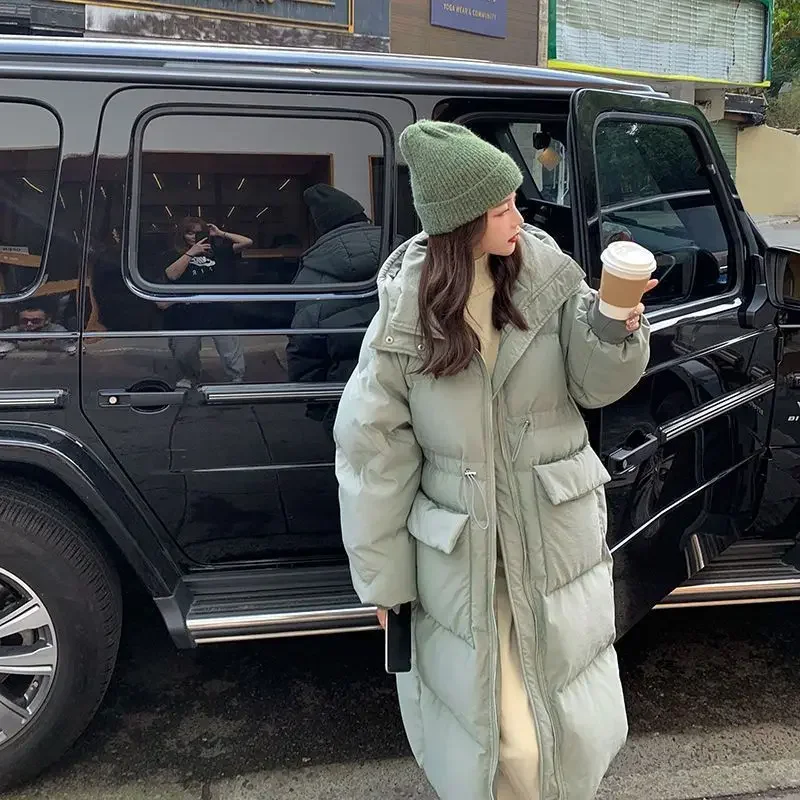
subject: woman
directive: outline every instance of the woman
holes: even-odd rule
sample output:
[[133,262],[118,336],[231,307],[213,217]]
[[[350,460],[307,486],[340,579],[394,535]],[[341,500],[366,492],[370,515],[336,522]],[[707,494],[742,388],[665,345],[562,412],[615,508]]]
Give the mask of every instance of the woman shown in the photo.
[[[188,285],[233,283],[232,269],[238,253],[252,246],[253,240],[243,235],[225,231],[196,217],[186,217],[179,224],[173,250],[166,257],[170,262],[163,272],[170,282]],[[167,307],[166,325],[173,330],[222,329],[228,327],[225,306],[178,303]],[[180,377],[176,384],[176,388],[188,388],[200,382],[202,371],[200,356],[202,342],[200,336],[171,337],[169,345],[180,371]],[[213,340],[221,361],[226,378],[233,383],[243,383],[245,374],[245,360],[240,338],[232,335],[213,335]]]
[[615,653],[611,558],[605,542],[606,515],[603,485],[610,477],[590,447],[579,407],[596,408],[617,400],[637,383],[648,361],[648,332],[641,304],[625,323],[603,318],[581,271],[546,235],[524,224],[513,199],[523,177],[512,159],[458,125],[422,121],[405,130],[399,142],[410,168],[415,207],[426,231],[398,249],[378,273],[379,308],[366,333],[357,366],[344,391],[334,428],[343,535],[355,588],[363,602],[376,605],[383,625],[388,607],[413,602],[414,667],[397,678],[401,709],[411,748],[442,800],[590,800],[628,731]]

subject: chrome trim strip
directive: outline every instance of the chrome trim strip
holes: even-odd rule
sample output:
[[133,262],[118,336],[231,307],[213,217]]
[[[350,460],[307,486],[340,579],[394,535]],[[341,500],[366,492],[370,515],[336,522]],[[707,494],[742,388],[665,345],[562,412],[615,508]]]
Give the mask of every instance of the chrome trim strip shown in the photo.
[[668,610],[682,608],[694,608],[708,606],[739,605],[761,603],[800,601],[800,577],[797,578],[731,581],[723,583],[710,583],[679,586],[654,608],[658,610]]
[[752,455],[743,459],[717,475],[713,478],[672,502],[672,503],[658,512],[645,523],[630,533],[630,534],[610,548],[610,553],[614,554],[659,519],[699,493],[704,491],[714,484],[723,479],[733,472],[739,469],[756,457]]
[[[647,315],[650,322],[651,331],[655,332],[695,319],[699,319],[716,314],[732,311],[742,305],[741,297],[737,297],[728,303],[723,303],[712,306],[705,306],[692,311],[692,304],[688,304],[684,313],[678,312],[677,316],[666,316],[675,313],[675,309],[664,309],[651,312]],[[708,301],[698,301],[703,304]]]
[[63,408],[69,395],[65,389],[50,389],[48,390],[0,390],[0,410],[20,410],[50,408]]
[[252,613],[240,615],[229,615],[195,619],[189,616],[186,623],[188,631],[193,635],[232,629],[246,630],[257,628],[272,628],[281,626],[316,625],[327,627],[338,622],[354,622],[360,620],[375,619],[376,608],[367,606],[358,606],[345,608],[292,612],[262,613]]
[[796,596],[780,596],[756,598],[744,598],[687,602],[666,603],[655,606],[653,610],[661,611],[667,610],[691,609],[722,606],[732,606],[775,603],[800,602],[800,595]]
[[269,639],[286,638],[296,638],[313,636],[338,634],[380,630],[380,626],[376,623],[370,625],[342,627],[313,630],[308,630],[262,633],[256,633],[196,639],[195,644],[200,645]]
[[679,586],[668,597],[693,597],[706,595],[711,592],[720,594],[743,593],[759,593],[767,590],[792,591],[800,591],[800,576],[795,578],[732,581],[720,583],[690,584]]
[[774,390],[775,386],[775,381],[771,376],[745,388],[727,394],[701,405],[690,412],[661,427],[660,432],[661,442],[668,442],[683,434],[700,426],[714,418],[725,414]]
[[333,401],[340,399],[346,383],[317,384],[287,383],[278,384],[241,384],[201,386],[200,391],[208,405],[219,405],[231,403],[274,402],[308,401],[315,400]]

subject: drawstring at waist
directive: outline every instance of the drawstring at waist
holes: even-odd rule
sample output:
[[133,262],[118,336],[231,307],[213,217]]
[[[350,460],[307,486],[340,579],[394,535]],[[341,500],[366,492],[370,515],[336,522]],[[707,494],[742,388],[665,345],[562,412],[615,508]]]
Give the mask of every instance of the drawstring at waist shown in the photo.
[[[477,474],[474,470],[466,469],[464,475],[470,484],[468,502],[468,512],[481,530],[488,530],[490,522],[488,505],[485,493],[480,483],[477,479]],[[476,487],[481,498],[486,516],[485,524],[479,521],[475,510],[475,491]]]

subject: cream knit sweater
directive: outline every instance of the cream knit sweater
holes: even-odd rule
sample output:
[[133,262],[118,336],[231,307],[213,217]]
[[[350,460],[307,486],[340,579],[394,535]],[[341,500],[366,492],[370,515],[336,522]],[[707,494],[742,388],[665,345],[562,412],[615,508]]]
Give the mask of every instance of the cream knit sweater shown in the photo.
[[495,290],[493,278],[489,270],[489,255],[485,255],[475,261],[474,277],[471,292],[466,306],[465,317],[468,323],[476,333],[480,340],[481,354],[491,375],[497,356],[500,338],[500,331],[496,329],[492,323],[492,313]]

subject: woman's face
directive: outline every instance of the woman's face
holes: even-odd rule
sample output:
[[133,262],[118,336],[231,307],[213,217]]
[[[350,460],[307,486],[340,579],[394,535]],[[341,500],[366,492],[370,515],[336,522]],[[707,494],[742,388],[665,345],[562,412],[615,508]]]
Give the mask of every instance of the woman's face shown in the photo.
[[198,242],[198,235],[202,229],[200,226],[191,226],[184,234],[184,239],[187,245],[191,246]]
[[515,200],[515,194],[511,194],[499,205],[489,210],[486,216],[486,226],[482,237],[476,247],[476,258],[483,255],[510,256],[516,248],[523,219],[516,207]]

